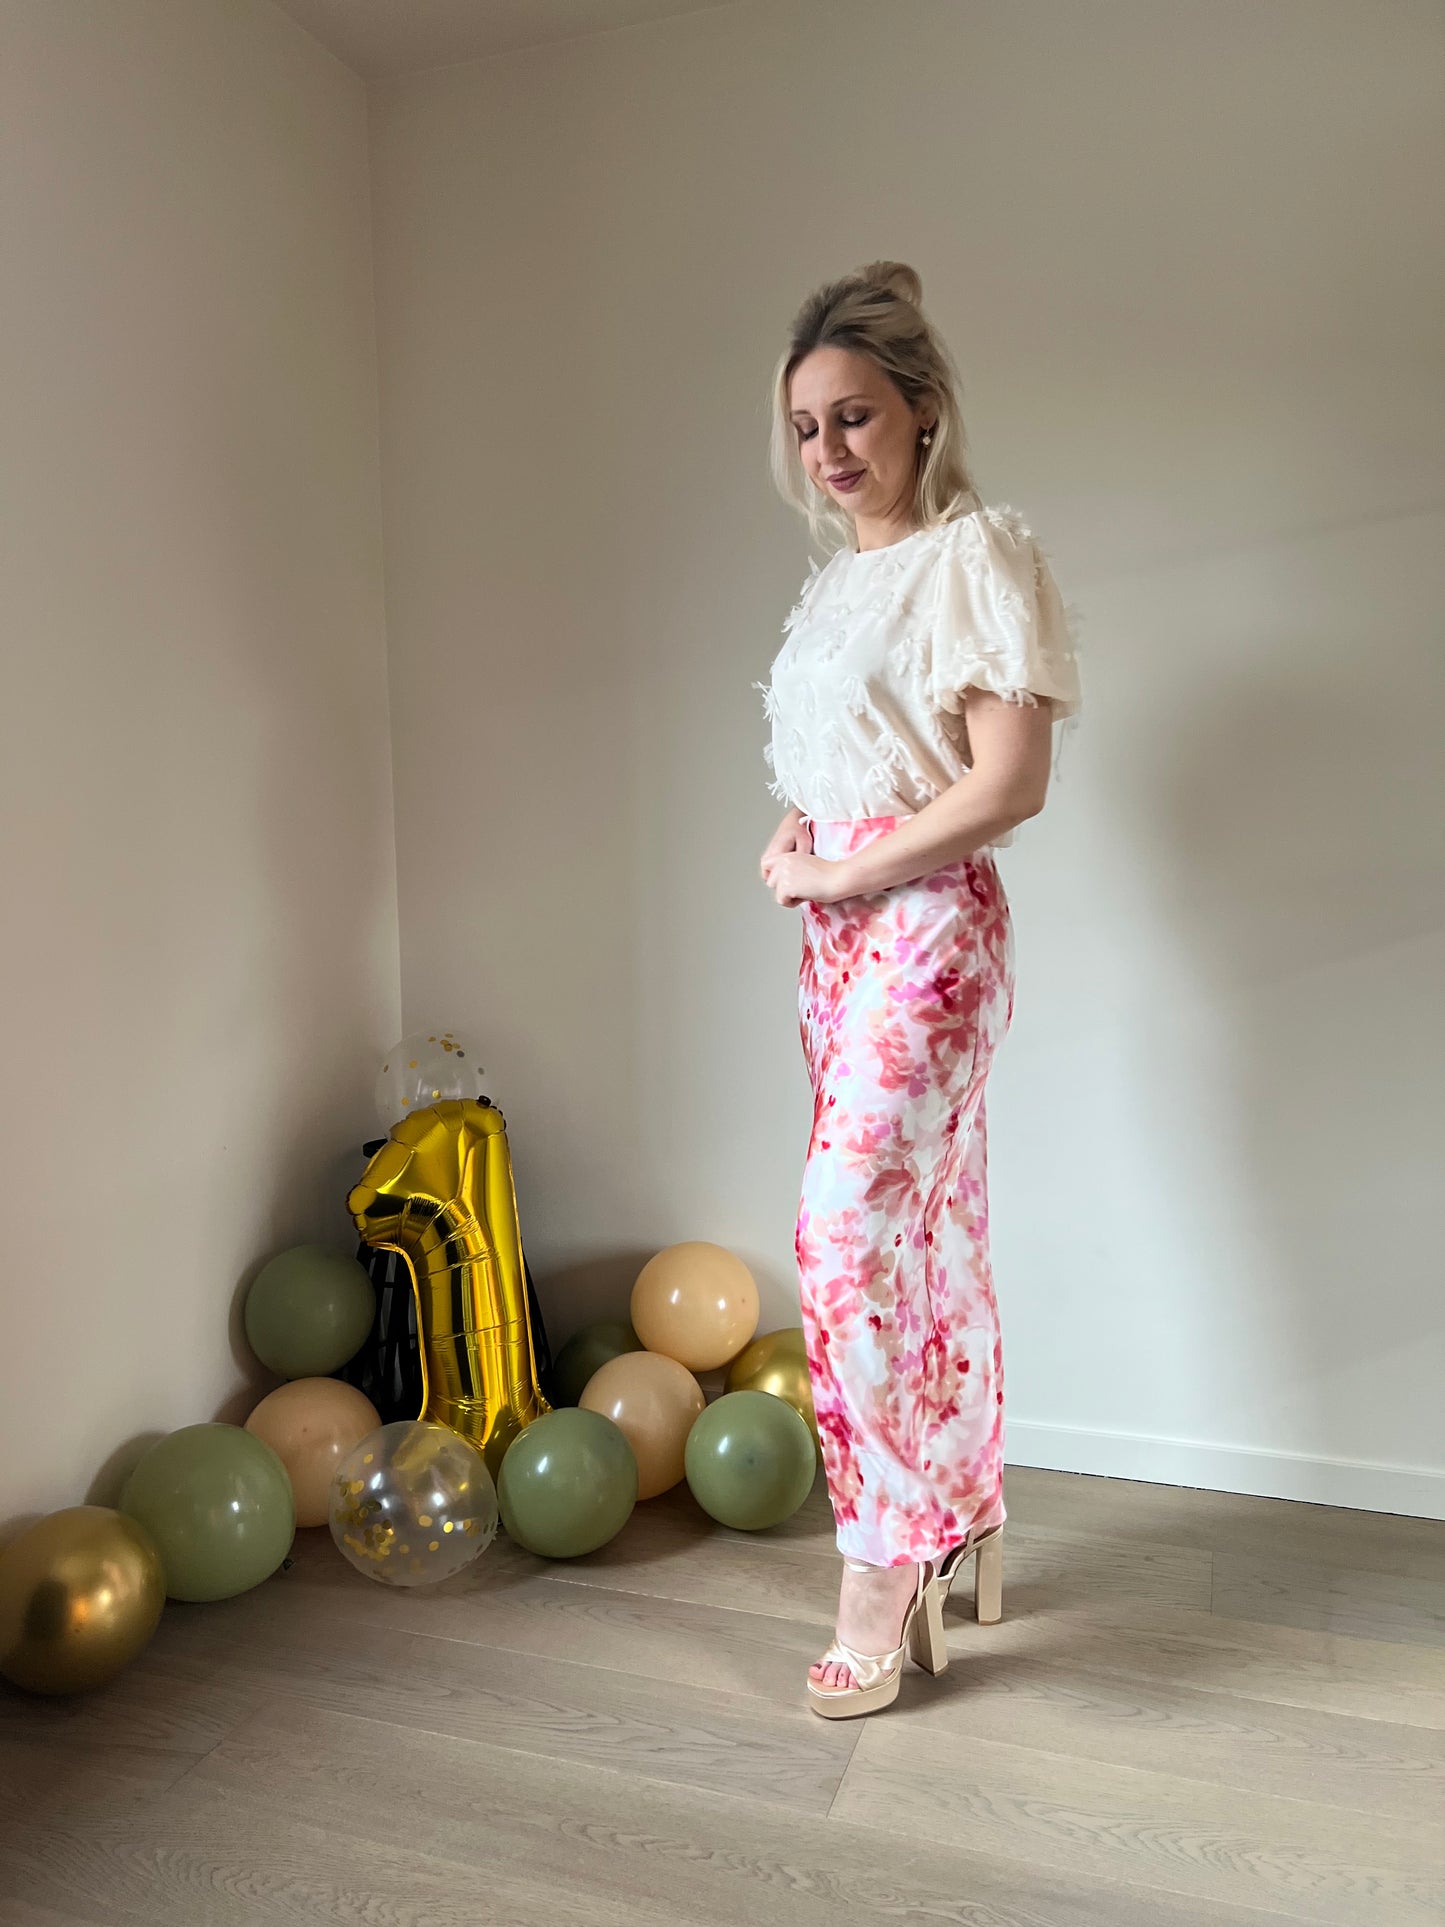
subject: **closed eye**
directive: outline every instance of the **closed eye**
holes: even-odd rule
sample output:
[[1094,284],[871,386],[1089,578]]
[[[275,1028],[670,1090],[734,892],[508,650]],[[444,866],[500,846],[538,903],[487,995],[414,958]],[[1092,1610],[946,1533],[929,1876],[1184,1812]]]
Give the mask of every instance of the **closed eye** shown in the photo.
[[[866,414],[862,417],[854,418],[840,417],[841,425],[849,428],[864,425],[870,417]],[[804,432],[800,428],[799,439],[803,441],[810,439],[817,430],[811,430]]]

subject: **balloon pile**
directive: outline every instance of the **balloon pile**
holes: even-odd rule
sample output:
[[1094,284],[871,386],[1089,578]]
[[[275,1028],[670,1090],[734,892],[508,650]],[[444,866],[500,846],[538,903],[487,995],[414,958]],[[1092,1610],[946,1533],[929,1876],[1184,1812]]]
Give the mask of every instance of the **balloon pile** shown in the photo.
[[[787,1519],[805,1502],[822,1458],[801,1328],[758,1334],[758,1287],[742,1258],[715,1242],[688,1240],[655,1253],[635,1279],[626,1316],[595,1321],[572,1335],[549,1370],[550,1403],[538,1384],[539,1320],[523,1258],[504,1119],[483,1094],[480,1052],[461,1032],[414,1033],[389,1052],[376,1084],[377,1109],[389,1131],[347,1200],[367,1257],[389,1251],[411,1271],[422,1414],[386,1423],[352,1377],[377,1320],[377,1294],[366,1264],[306,1243],[274,1254],[257,1272],[243,1302],[244,1331],[259,1361],[284,1382],[258,1401],[244,1425],[192,1423],[155,1440],[133,1465],[117,1507],[75,1505],[36,1521],[0,1548],[0,1675],[31,1692],[66,1695],[104,1685],[141,1652],[159,1625],[165,1601],[218,1602],[261,1584],[287,1562],[296,1529],[324,1527],[351,1567],[381,1584],[412,1589],[462,1574],[505,1532],[515,1543],[546,1559],[578,1558],[609,1543],[642,1503],[685,1483],[704,1512],[733,1530],[762,1531]],[[725,1390],[710,1403],[696,1374],[725,1367]]]
[[[614,1444],[606,1457],[599,1432],[566,1434],[555,1422],[572,1416],[562,1409],[529,1426],[509,1450],[501,1471],[502,1520],[509,1536],[549,1557],[569,1557],[603,1544],[624,1525],[634,1502],[657,1496],[683,1481],[708,1515],[737,1530],[763,1530],[791,1516],[808,1497],[821,1458],[802,1329],[792,1328],[755,1337],[760,1304],[754,1278],[738,1255],[713,1242],[693,1240],[667,1247],[645,1263],[632,1289],[629,1320],[600,1320],[575,1333],[558,1355],[554,1376],[559,1395],[574,1397],[579,1413],[607,1419],[629,1448],[635,1476],[629,1483]],[[729,1366],[724,1392],[710,1404],[695,1373]],[[590,1488],[597,1508],[588,1514],[583,1500]]]

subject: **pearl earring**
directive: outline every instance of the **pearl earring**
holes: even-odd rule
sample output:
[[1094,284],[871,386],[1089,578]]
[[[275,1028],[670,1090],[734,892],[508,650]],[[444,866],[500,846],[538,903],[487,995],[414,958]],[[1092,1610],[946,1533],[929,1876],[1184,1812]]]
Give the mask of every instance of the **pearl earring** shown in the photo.
[[921,438],[922,445],[926,447],[931,446],[931,429],[924,432]]

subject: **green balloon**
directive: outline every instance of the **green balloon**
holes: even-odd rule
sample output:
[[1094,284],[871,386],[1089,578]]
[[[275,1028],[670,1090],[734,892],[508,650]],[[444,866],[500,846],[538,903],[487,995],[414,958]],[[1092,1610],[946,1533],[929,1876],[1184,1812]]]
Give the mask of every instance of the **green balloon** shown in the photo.
[[511,1443],[502,1461],[497,1487],[501,1521],[509,1536],[530,1551],[554,1559],[573,1557],[595,1550],[613,1538],[630,1517],[637,1499],[638,1467],[632,1448],[621,1428],[603,1414],[578,1408],[559,1408],[534,1419]]
[[554,1405],[571,1407],[577,1405],[588,1381],[602,1365],[621,1354],[645,1349],[631,1324],[625,1320],[603,1320],[581,1327],[562,1347],[553,1366]]
[[694,1421],[686,1441],[684,1459],[686,1480],[696,1500],[711,1517],[736,1530],[760,1530],[780,1523],[798,1510],[810,1493],[816,1470],[815,1446],[807,1423],[793,1406],[772,1393],[742,1389],[716,1398]]
[[168,1597],[188,1601],[210,1601],[231,1597],[260,1583],[279,1567],[291,1547],[295,1525],[293,1491],[282,1460],[267,1443],[242,1428],[222,1423],[202,1423],[179,1429],[153,1444],[140,1458],[125,1485],[119,1509],[149,1530],[162,1556]]
[[263,1266],[248,1290],[243,1318],[248,1340],[261,1363],[287,1379],[331,1375],[350,1360],[370,1335],[375,1315],[375,1290],[365,1269],[355,1257],[334,1254],[311,1245],[301,1245],[279,1253]]

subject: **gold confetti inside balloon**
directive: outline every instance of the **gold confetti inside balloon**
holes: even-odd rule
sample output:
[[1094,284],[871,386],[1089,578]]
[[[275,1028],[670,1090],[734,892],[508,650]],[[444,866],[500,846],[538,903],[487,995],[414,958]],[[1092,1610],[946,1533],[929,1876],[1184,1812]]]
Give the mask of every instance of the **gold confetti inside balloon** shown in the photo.
[[420,1414],[455,1431],[481,1448],[495,1479],[508,1446],[531,1421],[551,1410],[539,1387],[511,1162],[502,1114],[492,1106],[460,1101],[435,1104],[393,1125],[389,1139],[373,1157],[347,1201],[362,1238],[371,1247],[398,1250],[410,1266],[417,1301],[423,1388]]
[[728,1364],[755,1334],[760,1308],[757,1286],[747,1266],[734,1252],[714,1242],[697,1240],[678,1243],[655,1254],[642,1268],[631,1293],[630,1320],[645,1348],[671,1357],[695,1373]]
[[375,1099],[378,1121],[385,1132],[399,1120],[440,1101],[485,1098],[484,1069],[477,1041],[465,1033],[433,1029],[404,1037],[387,1055],[376,1080]]
[[84,1505],[57,1511],[28,1526],[0,1551],[0,1672],[15,1685],[44,1694],[71,1694],[106,1684],[146,1646],[159,1622],[166,1596],[162,1557],[150,1533],[138,1521],[107,1507]]
[[726,1376],[725,1391],[758,1390],[783,1398],[805,1420],[812,1435],[818,1462],[823,1460],[813,1401],[805,1338],[802,1327],[780,1328],[755,1338],[734,1359]]
[[415,1588],[447,1579],[471,1564],[496,1536],[499,1518],[496,1488],[480,1450],[446,1426],[420,1420],[402,1420],[384,1426],[369,1435],[342,1461],[331,1484],[329,1521],[331,1533],[341,1552],[357,1570],[381,1583]]

